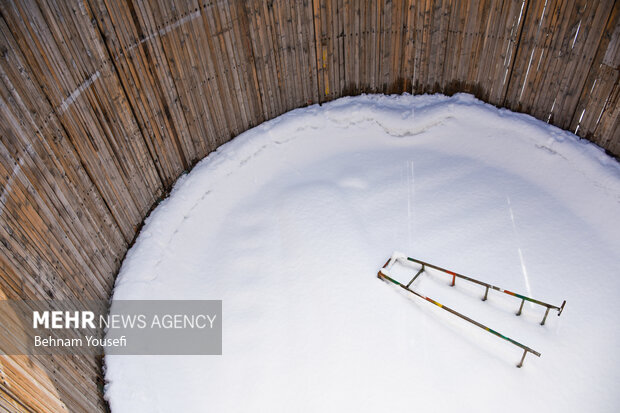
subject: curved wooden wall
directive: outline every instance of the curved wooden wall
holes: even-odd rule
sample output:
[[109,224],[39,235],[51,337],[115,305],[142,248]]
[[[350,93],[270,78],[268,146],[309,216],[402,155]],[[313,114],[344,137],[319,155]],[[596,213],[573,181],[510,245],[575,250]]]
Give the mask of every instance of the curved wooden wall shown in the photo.
[[[125,0],[26,0],[0,1],[0,293],[5,297],[77,299],[108,297],[121,261],[147,212],[183,171],[238,133],[294,108],[359,93],[386,93],[469,92],[490,103],[528,113],[593,141],[616,156],[620,155],[619,98],[620,27],[618,2],[607,0],[442,0],[395,0],[213,1]],[[17,410],[103,411],[100,370],[97,359],[1,357],[0,362],[0,407]]]

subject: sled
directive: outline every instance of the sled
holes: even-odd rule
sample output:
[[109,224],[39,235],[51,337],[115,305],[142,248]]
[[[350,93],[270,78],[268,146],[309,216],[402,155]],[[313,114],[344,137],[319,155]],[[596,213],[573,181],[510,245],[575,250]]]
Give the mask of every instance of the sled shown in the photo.
[[[482,301],[487,301],[489,290],[494,290],[517,298],[521,300],[519,308],[516,315],[521,316],[525,300],[547,308],[540,325],[544,325],[550,310],[557,310],[557,315],[560,316],[566,303],[565,299],[560,307],[545,302],[500,288],[490,284],[446,269],[417,259],[412,258],[400,253],[395,252],[392,256],[378,272],[378,278],[392,283],[399,286],[409,292],[479,327],[488,332],[509,342],[523,350],[523,354],[517,367],[521,368],[528,352],[538,357],[542,356],[539,352],[508,337],[438,302],[415,291],[410,288],[413,282],[424,272],[426,268],[431,268],[447,274],[452,277],[451,286],[455,286],[457,278],[485,287],[485,292]],[[396,262],[406,265],[412,263],[421,265],[421,267],[409,282],[405,285],[390,277],[390,270]]]

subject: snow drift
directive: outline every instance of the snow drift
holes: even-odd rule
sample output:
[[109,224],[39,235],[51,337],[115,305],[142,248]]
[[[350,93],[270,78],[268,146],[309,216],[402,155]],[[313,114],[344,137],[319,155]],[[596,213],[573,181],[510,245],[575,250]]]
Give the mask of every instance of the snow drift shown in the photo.
[[[620,405],[619,301],[615,296],[620,289],[620,166],[598,147],[529,116],[495,108],[466,95],[346,97],[325,105],[295,110],[238,136],[199,163],[191,173],[180,178],[170,196],[153,211],[123,264],[116,283],[113,299],[223,299],[223,356],[106,356],[106,395],[113,412],[242,411],[420,411],[617,411]],[[377,271],[394,250],[552,303],[569,302],[560,319],[551,313],[545,326],[539,325],[544,309],[526,304],[521,318],[514,315],[519,303],[490,291],[487,303],[480,300],[484,290],[463,284],[449,289],[447,277],[430,273],[416,281],[416,289],[542,352],[542,358],[529,358],[522,369],[515,368],[522,351],[424,302],[406,296],[376,278]]]

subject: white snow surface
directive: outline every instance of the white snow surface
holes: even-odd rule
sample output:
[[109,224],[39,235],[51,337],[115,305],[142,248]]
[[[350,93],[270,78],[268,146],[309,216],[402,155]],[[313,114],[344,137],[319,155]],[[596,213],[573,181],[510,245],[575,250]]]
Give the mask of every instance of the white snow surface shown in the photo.
[[[620,165],[595,145],[531,117],[486,105],[470,95],[449,96],[360,96],[295,110],[247,131],[205,158],[188,174],[179,179],[170,196],[150,214],[136,242],[126,256],[116,283],[113,299],[223,299],[223,356],[106,356],[106,396],[113,412],[498,412],[620,412]],[[432,270],[418,277],[412,288],[542,353],[540,359],[528,353],[523,368],[516,369],[522,350],[377,277],[377,272],[395,251],[557,305],[568,300],[561,318],[552,310],[545,326],[539,325],[545,308],[526,302],[522,317],[514,316],[521,300],[493,291],[483,303],[484,288],[458,280],[452,289],[450,276]],[[406,284],[417,269],[395,265],[390,274]]]

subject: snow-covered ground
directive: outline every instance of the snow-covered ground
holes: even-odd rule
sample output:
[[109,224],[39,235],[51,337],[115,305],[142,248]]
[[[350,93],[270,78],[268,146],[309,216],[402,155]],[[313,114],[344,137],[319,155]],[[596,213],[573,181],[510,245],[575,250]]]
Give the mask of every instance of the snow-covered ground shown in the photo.
[[[533,118],[488,106],[468,95],[404,96],[360,96],[291,112],[244,133],[202,161],[176,184],[171,196],[154,210],[122,266],[113,299],[223,299],[223,356],[106,356],[106,395],[113,412],[409,412],[413,411],[496,412],[548,411],[555,412],[620,412],[620,165],[590,143]],[[556,305],[568,300],[561,318],[552,310],[545,326],[539,326],[545,308],[526,303],[521,318],[514,315],[521,301],[493,290],[485,303],[481,287],[461,282],[451,289],[449,276],[436,272],[424,273],[411,287],[542,353],[540,358],[528,354],[523,368],[516,369],[522,350],[376,277],[377,272],[394,250]],[[407,282],[415,270],[395,267],[394,276]]]

